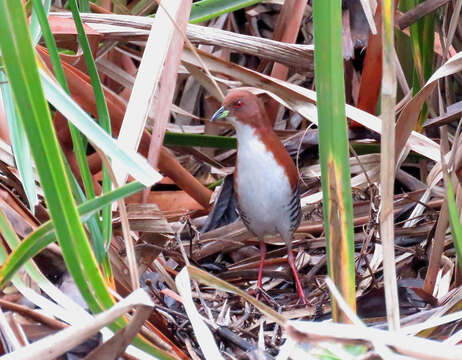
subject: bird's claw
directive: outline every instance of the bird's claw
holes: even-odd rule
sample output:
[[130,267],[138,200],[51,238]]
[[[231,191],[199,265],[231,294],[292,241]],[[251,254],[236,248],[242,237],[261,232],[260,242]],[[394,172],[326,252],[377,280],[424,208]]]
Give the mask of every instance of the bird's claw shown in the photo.
[[[270,304],[274,304],[275,303],[273,299],[271,297],[264,289],[260,287],[256,287],[255,290],[255,297],[256,299],[261,301],[265,301]],[[260,300],[260,295],[262,296],[262,300]]]
[[300,295],[296,303],[296,305],[302,305],[306,306],[308,303],[305,296],[301,297]]

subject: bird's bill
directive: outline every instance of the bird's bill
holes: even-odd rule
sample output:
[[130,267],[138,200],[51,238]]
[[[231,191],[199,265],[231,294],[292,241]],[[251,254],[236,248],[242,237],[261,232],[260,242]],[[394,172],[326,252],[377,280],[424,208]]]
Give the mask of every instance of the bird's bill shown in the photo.
[[225,109],[226,108],[222,106],[214,113],[210,119],[211,122],[219,120],[225,118],[229,115],[229,110]]

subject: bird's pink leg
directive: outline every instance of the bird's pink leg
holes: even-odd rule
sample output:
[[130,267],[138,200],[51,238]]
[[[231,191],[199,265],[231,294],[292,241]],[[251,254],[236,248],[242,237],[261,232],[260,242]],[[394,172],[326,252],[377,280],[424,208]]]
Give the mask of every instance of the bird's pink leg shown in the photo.
[[299,279],[298,272],[295,265],[294,255],[293,254],[292,249],[288,248],[288,261],[294,277],[298,294],[299,296],[299,301],[302,301],[305,305],[307,304],[304,292]]
[[260,252],[260,260],[258,276],[257,285],[257,295],[256,297],[258,300],[260,292],[263,290],[262,285],[263,271],[264,263],[266,252],[266,245],[262,239],[261,238],[259,242]]

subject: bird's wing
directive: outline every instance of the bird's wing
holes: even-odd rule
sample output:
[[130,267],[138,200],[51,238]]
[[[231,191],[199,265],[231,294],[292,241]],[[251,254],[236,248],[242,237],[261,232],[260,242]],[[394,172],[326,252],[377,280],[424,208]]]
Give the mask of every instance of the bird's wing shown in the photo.
[[239,202],[237,202],[236,206],[240,216],[247,229],[250,231],[250,227],[249,226],[250,222],[244,211],[243,211],[239,205]]
[[292,197],[288,205],[288,209],[290,216],[290,221],[291,223],[290,230],[292,233],[296,231],[300,224],[302,215],[301,209],[300,196],[300,191],[299,186],[296,186],[292,195]]

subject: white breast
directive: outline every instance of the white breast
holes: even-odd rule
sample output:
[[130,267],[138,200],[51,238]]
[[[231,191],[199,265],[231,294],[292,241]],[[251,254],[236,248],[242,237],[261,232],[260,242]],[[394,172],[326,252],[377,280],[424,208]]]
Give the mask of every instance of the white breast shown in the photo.
[[251,126],[238,122],[234,122],[238,139],[238,157],[236,182],[240,208],[247,218],[250,230],[258,237],[278,233],[287,234],[291,224],[287,208],[293,193],[288,178],[285,174],[284,170],[275,159],[272,153],[267,151],[266,146],[255,133]]

